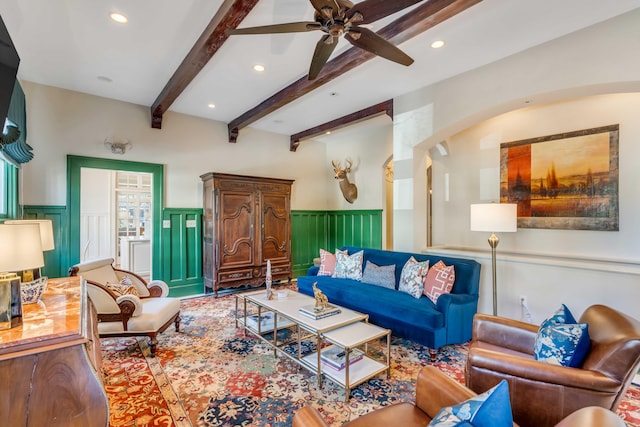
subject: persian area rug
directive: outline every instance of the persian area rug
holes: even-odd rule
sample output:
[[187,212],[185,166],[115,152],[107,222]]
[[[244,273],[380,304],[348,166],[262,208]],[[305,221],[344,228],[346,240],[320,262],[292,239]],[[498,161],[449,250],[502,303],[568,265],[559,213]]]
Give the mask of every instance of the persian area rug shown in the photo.
[[[227,295],[216,299],[211,296],[183,300],[181,331],[176,333],[173,326],[160,335],[155,358],[150,358],[146,338],[101,339],[106,389],[110,405],[110,427],[161,427],[260,426],[269,427],[290,426],[295,412],[304,405],[316,406],[330,426],[337,426],[377,408],[401,401],[413,401],[415,379],[420,368],[431,363],[427,347],[393,337],[391,351],[391,378],[375,378],[353,389],[350,401],[344,402],[344,390],[327,379],[319,389],[316,376],[283,356],[274,357],[273,350],[256,338],[237,329],[235,323],[235,296]],[[463,383],[467,345],[446,346],[439,351],[435,366]],[[630,427],[640,427],[640,387],[632,386],[620,406],[618,413]]]

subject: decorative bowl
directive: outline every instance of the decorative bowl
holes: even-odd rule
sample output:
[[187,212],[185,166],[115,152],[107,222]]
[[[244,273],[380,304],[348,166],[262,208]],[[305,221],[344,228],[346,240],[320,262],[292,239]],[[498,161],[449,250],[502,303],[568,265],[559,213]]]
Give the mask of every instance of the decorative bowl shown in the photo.
[[280,299],[286,298],[288,295],[288,290],[281,290],[276,292],[277,298]]
[[37,303],[41,297],[45,290],[47,285],[48,279],[47,277],[40,277],[40,278],[30,282],[21,282],[21,296],[23,304],[30,304]]

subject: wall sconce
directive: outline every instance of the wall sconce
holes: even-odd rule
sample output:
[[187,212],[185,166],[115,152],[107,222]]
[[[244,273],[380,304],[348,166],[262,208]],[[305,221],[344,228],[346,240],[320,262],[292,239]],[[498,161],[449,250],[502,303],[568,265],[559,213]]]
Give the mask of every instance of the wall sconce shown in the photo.
[[113,154],[119,154],[123,155],[132,148],[132,144],[130,141],[126,140],[119,142],[113,141],[109,138],[106,138],[104,143],[105,147],[109,148]]

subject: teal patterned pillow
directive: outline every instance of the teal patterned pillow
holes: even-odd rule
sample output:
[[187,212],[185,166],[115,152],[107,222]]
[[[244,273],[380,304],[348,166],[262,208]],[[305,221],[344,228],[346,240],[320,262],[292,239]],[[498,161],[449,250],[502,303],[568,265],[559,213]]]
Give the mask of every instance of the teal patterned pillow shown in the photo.
[[429,265],[429,260],[425,261],[419,262],[412,256],[405,264],[402,270],[398,290],[407,293],[417,299],[422,296],[424,289],[424,281],[428,271]]
[[535,359],[543,362],[562,366],[577,367],[581,366],[590,348],[590,338],[588,332],[588,325],[585,323],[578,323],[568,308],[563,304],[556,312],[542,322],[535,341],[534,354]]
[[379,266],[367,260],[362,277],[362,282],[379,286],[395,290],[395,265]]
[[350,255],[345,252],[336,252],[336,266],[332,277],[337,278],[345,278],[360,281],[362,278],[362,267],[364,250],[362,250]]
[[508,385],[506,380],[502,380],[496,386],[485,392],[466,401],[450,407],[442,408],[428,425],[432,427],[448,427],[461,426],[488,427],[512,427],[513,423],[512,412],[510,403]]

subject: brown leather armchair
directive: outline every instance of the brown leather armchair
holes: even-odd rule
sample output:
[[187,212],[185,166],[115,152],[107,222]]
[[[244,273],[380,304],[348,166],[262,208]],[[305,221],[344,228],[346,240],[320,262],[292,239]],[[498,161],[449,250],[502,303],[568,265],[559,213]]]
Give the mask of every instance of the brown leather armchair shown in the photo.
[[583,407],[598,406],[615,411],[640,365],[640,322],[611,308],[601,305],[594,305],[585,310],[578,322],[588,324],[591,347],[581,368],[562,367],[534,360],[534,346],[539,326],[509,319],[481,314],[474,316],[472,335],[466,367],[466,386],[477,392],[487,390],[504,378],[508,381],[514,419],[521,427],[534,426],[538,427],[553,426],[568,415]]
[[[426,427],[439,410],[444,407],[454,405],[475,396],[473,392],[433,366],[425,366],[419,373],[416,385],[416,400],[415,404],[405,402],[393,404],[371,412],[343,425],[343,427],[373,427],[380,426],[385,427],[394,426],[411,427],[415,426]],[[556,427],[625,427],[625,423],[613,412],[599,407],[588,407],[575,412],[559,423]],[[292,427],[329,427],[318,410],[310,406],[305,406],[294,415]]]

